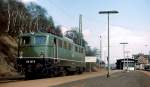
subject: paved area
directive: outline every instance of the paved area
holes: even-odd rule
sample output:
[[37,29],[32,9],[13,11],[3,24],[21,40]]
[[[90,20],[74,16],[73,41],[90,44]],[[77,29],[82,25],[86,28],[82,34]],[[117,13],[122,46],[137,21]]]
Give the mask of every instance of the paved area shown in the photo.
[[74,81],[70,83],[66,83],[61,85],[53,86],[54,87],[150,87],[150,76],[147,75],[142,72],[138,71],[133,71],[135,72],[126,72],[116,73],[110,76],[112,77],[108,78],[104,77],[106,76],[100,76],[86,79],[78,81]]
[[[71,82],[79,80],[83,80],[84,79],[96,77],[105,75],[105,77],[107,72],[104,70],[103,70],[99,72],[87,72],[80,75],[67,76],[63,77],[48,78],[44,79],[31,80],[25,81],[21,81],[6,83],[0,83],[0,87],[46,87],[58,85]],[[116,70],[115,71],[111,71],[111,73],[119,72],[121,71]]]
[[140,71],[149,76],[150,76],[150,71]]

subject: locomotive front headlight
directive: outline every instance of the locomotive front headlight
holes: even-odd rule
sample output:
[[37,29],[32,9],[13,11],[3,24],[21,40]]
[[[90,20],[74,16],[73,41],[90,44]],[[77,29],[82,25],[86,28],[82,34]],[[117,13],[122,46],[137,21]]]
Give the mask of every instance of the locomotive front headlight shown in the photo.
[[28,60],[26,60],[26,63],[30,63],[30,61]]
[[26,63],[35,63],[35,60],[26,60]]
[[30,60],[30,63],[35,63],[35,60]]

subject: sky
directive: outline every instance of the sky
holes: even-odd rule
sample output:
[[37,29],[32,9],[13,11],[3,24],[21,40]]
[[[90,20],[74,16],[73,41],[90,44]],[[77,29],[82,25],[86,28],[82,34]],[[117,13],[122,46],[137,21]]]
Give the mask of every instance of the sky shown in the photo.
[[150,5],[150,0],[22,0],[25,4],[30,2],[34,2],[46,9],[48,13],[48,15],[52,16],[56,25],[61,25],[63,26],[62,31],[64,32],[72,27],[78,27],[79,23],[79,14],[83,14],[83,32],[85,40],[87,40],[88,44],[92,47],[100,48],[100,39],[99,37],[101,34],[102,38],[102,58],[106,63],[107,51],[107,15],[102,14],[98,14],[99,11],[110,10],[115,10],[119,11],[119,13],[110,15],[110,63],[115,63],[117,58],[118,59],[123,58],[123,46],[119,43],[123,42],[127,42],[128,43],[125,48],[126,51],[129,51],[129,55],[131,58],[132,54],[143,53],[148,54],[150,50],[150,9],[149,11]]

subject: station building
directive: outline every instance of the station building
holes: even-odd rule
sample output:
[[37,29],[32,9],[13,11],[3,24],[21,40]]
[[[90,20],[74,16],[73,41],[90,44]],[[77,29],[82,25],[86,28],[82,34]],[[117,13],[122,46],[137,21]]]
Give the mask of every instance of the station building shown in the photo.
[[142,53],[133,55],[133,59],[134,58],[136,62],[135,67],[137,69],[144,69],[146,65],[150,65],[150,55],[140,54]]
[[118,59],[116,63],[116,69],[127,70],[135,70],[135,60],[130,58],[127,58],[123,59]]

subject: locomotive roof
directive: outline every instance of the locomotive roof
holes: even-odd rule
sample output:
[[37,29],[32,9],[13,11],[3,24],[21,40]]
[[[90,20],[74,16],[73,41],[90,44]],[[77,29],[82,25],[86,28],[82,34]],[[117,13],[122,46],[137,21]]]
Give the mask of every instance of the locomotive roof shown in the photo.
[[30,36],[41,35],[46,36],[50,34],[50,33],[36,32],[38,33],[32,32],[30,33],[24,33],[20,36]]
[[40,32],[34,33],[30,32],[32,33],[25,33],[20,36],[34,36],[39,35],[46,36],[50,36],[58,38],[62,40],[62,39],[69,42],[74,43],[73,40],[70,39],[64,36],[60,36],[62,37],[55,35],[54,35],[50,33],[46,33]]
[[61,36],[54,35],[50,33],[37,32],[35,33],[36,32],[33,32],[29,33],[25,33],[20,36],[37,36],[35,35],[44,36],[50,36],[55,37],[62,40],[72,43],[77,46],[81,47],[83,47],[79,45],[74,43],[73,40],[64,36],[60,37]]

